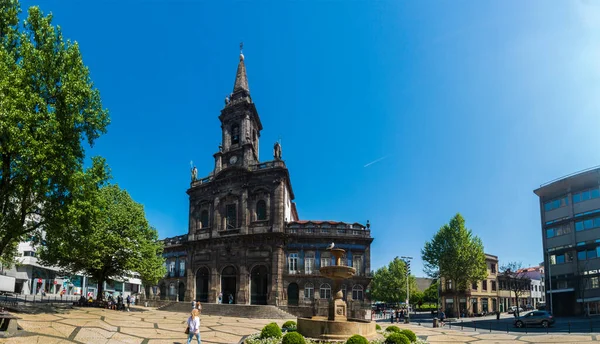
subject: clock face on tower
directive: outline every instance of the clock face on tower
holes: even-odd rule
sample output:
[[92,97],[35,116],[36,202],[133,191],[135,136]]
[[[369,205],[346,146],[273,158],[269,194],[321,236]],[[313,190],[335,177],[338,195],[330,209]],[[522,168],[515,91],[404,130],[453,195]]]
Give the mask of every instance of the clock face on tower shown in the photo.
[[235,156],[231,156],[229,160],[229,162],[231,165],[235,165],[237,162],[238,161],[238,157],[234,155]]

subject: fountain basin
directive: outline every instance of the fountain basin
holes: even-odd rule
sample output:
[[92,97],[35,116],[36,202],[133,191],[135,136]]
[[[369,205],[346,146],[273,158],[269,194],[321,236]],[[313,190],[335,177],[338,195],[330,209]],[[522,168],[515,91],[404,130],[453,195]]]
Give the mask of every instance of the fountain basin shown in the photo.
[[348,279],[355,275],[356,271],[354,267],[341,266],[337,266],[326,266],[319,269],[320,273],[324,276],[333,279]]
[[376,324],[367,320],[355,319],[349,319],[346,321],[336,321],[328,320],[328,318],[315,316],[311,318],[297,318],[297,331],[306,337],[310,338],[326,340],[345,340],[353,335],[358,334],[367,338],[368,339],[374,339],[377,335],[376,328]]

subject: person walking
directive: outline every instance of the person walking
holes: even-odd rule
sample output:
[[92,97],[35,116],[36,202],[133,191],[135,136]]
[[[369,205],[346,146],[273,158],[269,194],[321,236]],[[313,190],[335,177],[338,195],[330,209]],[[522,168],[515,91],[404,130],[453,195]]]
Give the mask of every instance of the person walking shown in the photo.
[[198,344],[202,343],[201,342],[199,328],[200,330],[200,325],[199,310],[195,308],[191,312],[191,314],[187,321],[188,326],[189,330],[187,344],[191,344],[193,337],[195,336]]
[[131,297],[129,294],[126,299],[127,306],[127,310],[129,313],[130,309],[131,301]]

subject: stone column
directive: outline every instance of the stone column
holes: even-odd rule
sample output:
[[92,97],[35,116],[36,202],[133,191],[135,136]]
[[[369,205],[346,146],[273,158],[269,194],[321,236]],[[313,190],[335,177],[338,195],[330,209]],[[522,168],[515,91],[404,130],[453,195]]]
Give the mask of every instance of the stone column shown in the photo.
[[272,256],[271,287],[271,291],[269,294],[269,298],[267,302],[270,305],[278,305],[281,299],[284,292],[283,287],[283,274],[285,263],[283,248],[283,245],[279,244],[273,249]]
[[196,298],[196,293],[195,276],[194,271],[192,268],[192,257],[188,254],[186,261],[186,284],[185,301],[189,301],[197,299]]
[[246,266],[239,266],[238,285],[238,289],[236,299],[236,304],[251,304],[248,296],[249,290],[249,282],[248,271]]
[[248,234],[249,223],[248,208],[248,192],[247,188],[243,190],[241,198],[241,217],[242,215],[240,226],[242,228],[240,234]]
[[209,293],[209,300],[208,298],[209,303],[217,303],[218,295],[221,289],[220,282],[220,277],[216,268],[214,266],[210,268],[209,285],[210,292]]

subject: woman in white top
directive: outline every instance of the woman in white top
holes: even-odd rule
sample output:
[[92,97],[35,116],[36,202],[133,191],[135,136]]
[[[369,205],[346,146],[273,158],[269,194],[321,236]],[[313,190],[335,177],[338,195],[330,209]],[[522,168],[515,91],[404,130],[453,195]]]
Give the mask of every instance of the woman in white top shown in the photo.
[[187,343],[188,344],[192,343],[192,339],[195,335],[197,342],[199,344],[201,343],[200,338],[200,334],[199,330],[200,324],[200,320],[199,315],[200,313],[198,309],[193,309],[190,316],[187,321],[187,323],[189,327],[189,331]]

